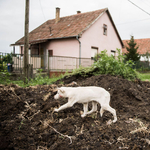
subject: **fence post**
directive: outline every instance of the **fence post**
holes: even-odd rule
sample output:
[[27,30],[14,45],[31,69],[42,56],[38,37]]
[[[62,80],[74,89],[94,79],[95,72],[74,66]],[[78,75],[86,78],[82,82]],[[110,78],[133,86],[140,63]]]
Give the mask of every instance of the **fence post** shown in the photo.
[[33,64],[28,64],[28,79],[33,78]]

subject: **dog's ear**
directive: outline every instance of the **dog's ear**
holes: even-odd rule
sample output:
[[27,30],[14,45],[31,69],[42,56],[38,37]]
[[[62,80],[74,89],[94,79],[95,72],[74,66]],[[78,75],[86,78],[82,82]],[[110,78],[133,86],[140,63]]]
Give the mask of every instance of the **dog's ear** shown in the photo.
[[61,89],[59,89],[61,93],[62,93],[66,92],[64,90],[60,88]]

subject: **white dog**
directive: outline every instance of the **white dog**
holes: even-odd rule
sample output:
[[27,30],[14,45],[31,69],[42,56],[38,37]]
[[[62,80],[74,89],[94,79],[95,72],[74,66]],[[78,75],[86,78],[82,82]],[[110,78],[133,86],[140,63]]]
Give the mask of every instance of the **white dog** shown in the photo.
[[[68,103],[67,103],[63,105],[59,108],[58,109],[54,109],[55,112],[66,109],[66,108],[71,107],[76,103],[81,103],[83,104],[83,108],[84,112],[81,116],[81,117],[85,117],[88,114],[90,114],[96,111],[97,111],[97,104],[98,102],[101,106],[100,114],[102,118],[102,116],[104,112],[104,110],[106,110],[113,114],[114,119],[113,122],[116,122],[117,120],[116,112],[109,104],[110,100],[110,96],[109,92],[104,89],[104,88],[92,86],[88,86],[90,87],[64,87],[58,88],[57,94],[54,97],[54,99],[58,99],[62,97],[68,97]],[[92,110],[90,111],[88,111],[88,102],[91,102],[92,100]]]

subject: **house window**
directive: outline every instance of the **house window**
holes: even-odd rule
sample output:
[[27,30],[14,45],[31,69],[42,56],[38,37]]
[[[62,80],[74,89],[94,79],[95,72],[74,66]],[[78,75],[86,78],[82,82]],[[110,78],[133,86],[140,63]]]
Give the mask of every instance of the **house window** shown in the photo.
[[53,56],[53,50],[48,50],[48,54],[49,56]]
[[111,50],[111,56],[112,54],[115,58],[115,53],[117,53],[113,50]]
[[95,56],[98,52],[98,47],[91,47],[91,59],[93,60]]
[[103,24],[103,35],[107,35],[107,25]]

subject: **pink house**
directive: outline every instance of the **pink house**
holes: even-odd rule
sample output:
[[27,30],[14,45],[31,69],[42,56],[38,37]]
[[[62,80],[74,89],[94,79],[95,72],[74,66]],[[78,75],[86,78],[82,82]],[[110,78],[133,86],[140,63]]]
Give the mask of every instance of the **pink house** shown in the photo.
[[[109,55],[114,54],[112,55],[116,55],[116,48],[121,49],[122,51],[123,43],[116,28],[108,9],[107,8],[90,12],[84,13],[77,11],[77,14],[65,17],[60,18],[60,8],[56,8],[56,19],[49,20],[44,23],[29,33],[29,39],[31,54],[34,55],[41,55],[60,56],[64,56],[82,58],[87,58],[91,59],[96,54],[106,49]],[[22,53],[23,52],[24,36],[13,45],[19,45]],[[41,66],[46,66],[48,60],[45,57],[42,61]]]

